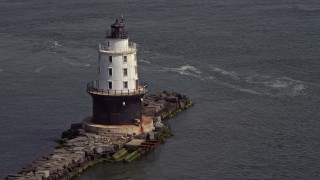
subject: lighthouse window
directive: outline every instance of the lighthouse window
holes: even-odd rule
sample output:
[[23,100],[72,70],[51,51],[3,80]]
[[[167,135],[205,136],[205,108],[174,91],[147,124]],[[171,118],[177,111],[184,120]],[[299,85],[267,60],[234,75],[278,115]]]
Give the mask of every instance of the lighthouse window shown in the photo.
[[108,43],[108,47],[110,47],[110,42],[108,40],[107,45]]
[[123,75],[125,76],[129,75],[128,74],[127,68],[124,68],[123,71]]
[[112,82],[109,82],[109,89],[112,89]]
[[128,88],[128,82],[126,81],[124,81],[124,86],[123,84],[124,88]]
[[112,63],[112,56],[109,56],[109,62]]
[[112,68],[109,68],[109,76],[112,76]]
[[125,64],[127,61],[127,56],[123,56],[123,60]]

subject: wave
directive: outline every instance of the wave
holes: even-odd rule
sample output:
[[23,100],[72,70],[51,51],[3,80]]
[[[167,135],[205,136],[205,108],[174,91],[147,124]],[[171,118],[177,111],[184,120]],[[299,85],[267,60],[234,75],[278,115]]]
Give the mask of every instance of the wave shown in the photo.
[[152,64],[151,63],[150,61],[140,59],[140,60],[137,61],[148,64]]
[[307,89],[307,83],[287,77],[276,77],[258,74],[253,73],[251,74],[241,74],[233,71],[229,71],[216,67],[211,66],[208,71],[214,72],[214,79],[211,75],[203,79],[208,80],[212,79],[216,82],[223,82],[219,83],[227,87],[241,91],[253,94],[257,94],[275,96],[295,96],[303,94],[304,90]]
[[230,77],[234,79],[239,79],[238,74],[233,71],[228,71],[215,67],[210,67],[213,69],[211,69],[213,72],[220,73],[223,75],[229,76]]
[[87,55],[83,57],[80,58],[83,59],[84,59],[92,57],[92,55],[90,54],[88,55]]
[[263,95],[263,93],[250,89],[243,88],[239,86],[227,83],[218,83],[220,84],[227,87],[243,92],[250,93],[250,94]]
[[181,66],[177,68],[169,68],[163,67],[165,68],[160,69],[160,71],[166,71],[180,73],[178,74],[190,76],[200,77],[201,71],[195,67],[190,65],[184,65],[182,66]]
[[52,49],[63,46],[63,45],[58,42],[59,41],[49,40],[48,43],[49,48]]
[[266,87],[271,89],[280,91],[282,90],[286,91],[286,90],[291,92],[294,96],[295,95],[304,90],[305,88],[306,90],[306,86],[304,82],[287,77],[280,77],[260,76],[251,76],[253,77],[249,77],[245,78],[245,82],[253,84],[260,84]]
[[2,70],[4,69],[0,69],[0,72],[4,71]]
[[202,78],[202,80],[212,80],[217,79],[213,76],[210,76]]
[[47,67],[45,66],[43,66],[39,68],[33,71],[35,71],[35,72],[39,73],[45,68]]
[[72,62],[72,59],[66,58],[67,57],[62,57],[62,58],[64,61],[65,62],[73,66],[81,66],[88,67],[91,65],[89,64],[78,62]]

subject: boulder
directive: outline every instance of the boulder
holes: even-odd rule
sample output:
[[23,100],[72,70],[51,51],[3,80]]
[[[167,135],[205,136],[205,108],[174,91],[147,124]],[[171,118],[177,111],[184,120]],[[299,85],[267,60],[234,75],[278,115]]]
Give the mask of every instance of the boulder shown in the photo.
[[71,129],[73,130],[82,129],[82,123],[73,123],[75,124],[71,124]]
[[74,153],[80,157],[80,158],[84,158],[85,156],[85,152],[83,151],[77,151]]
[[92,148],[88,147],[84,148],[83,151],[84,151],[86,156],[89,156],[90,154],[94,154],[93,146]]
[[30,165],[28,166],[23,168],[21,172],[19,173],[23,173],[34,172],[35,171],[35,167],[33,167]]
[[94,148],[94,152],[97,154],[102,154],[103,150],[102,147],[98,146]]
[[45,178],[49,177],[50,174],[48,170],[44,170],[42,171],[37,171],[35,172],[35,176],[39,175],[40,176],[43,178]]
[[179,104],[180,109],[181,108],[185,106],[186,104],[186,102],[184,101],[180,101]]
[[75,152],[80,151],[81,151],[86,147],[79,146],[81,147],[75,147],[70,150],[71,151]]
[[167,96],[167,93],[161,93],[159,97],[163,98],[167,98],[168,94]]
[[6,180],[25,180],[26,178],[21,174],[9,174],[6,178]]
[[110,152],[114,151],[114,146],[110,144],[105,144],[107,145],[101,145],[100,147],[102,148],[103,152]]
[[168,102],[173,103],[178,103],[178,97],[173,96],[169,96],[167,99]]

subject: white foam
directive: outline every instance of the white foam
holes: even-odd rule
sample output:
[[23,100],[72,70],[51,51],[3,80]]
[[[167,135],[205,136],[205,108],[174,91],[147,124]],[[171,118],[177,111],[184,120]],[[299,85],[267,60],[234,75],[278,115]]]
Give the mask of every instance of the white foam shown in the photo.
[[150,64],[152,62],[149,61],[140,59],[139,62],[144,62],[142,63]]
[[35,72],[39,73],[45,68],[47,67],[45,66],[43,66],[39,68],[33,71],[35,71]]
[[200,70],[193,66],[189,65],[185,65],[177,68],[163,68],[159,71],[167,71],[179,73],[179,74],[184,75],[199,77],[202,72]]
[[261,84],[265,86],[267,91],[274,92],[271,94],[276,95],[284,95],[295,96],[301,94],[302,94],[303,90],[306,89],[306,83],[305,83],[301,81],[297,80],[287,77],[278,77],[264,76],[258,77],[260,76],[252,78],[248,78],[247,77],[246,82],[253,84]]
[[90,54],[88,55],[87,55],[83,57],[82,58],[82,59],[86,59],[91,57],[93,55]]
[[72,62],[71,59],[65,58],[67,57],[62,57],[63,60],[67,63],[73,66],[81,66],[88,67],[91,65],[89,64],[77,62]]
[[211,67],[211,70],[217,73],[219,73],[223,75],[228,76],[234,79],[239,79],[238,74],[233,71],[227,71],[220,68],[215,67]]
[[243,92],[249,93],[251,94],[262,95],[263,93],[255,91],[255,90],[244,88],[231,84],[227,83],[219,83],[227,87]]
[[209,77],[205,77],[205,79],[212,80],[216,78],[213,76],[207,76]]
[[54,46],[63,46],[57,42],[59,41],[55,41],[53,42]]
[[57,41],[51,40],[47,42],[50,44],[50,48],[53,49],[57,47],[59,47],[64,46]]
[[305,91],[306,87],[304,85],[300,84],[297,85],[296,84],[292,90],[292,95],[296,95],[294,96],[301,94],[301,91],[302,93],[304,89]]
[[[239,90],[239,91],[246,92],[253,94],[257,94],[273,96],[295,96],[303,94],[303,91],[307,88],[306,85],[307,83],[287,77],[273,77],[268,75],[256,74],[256,73],[249,75],[244,75],[233,71],[229,71],[216,67],[210,66],[210,70],[222,76],[216,76],[215,82],[222,82],[221,84],[227,87]],[[202,79],[210,80],[208,77]]]
[[287,88],[291,83],[279,80],[280,79],[275,79],[277,80],[273,80],[263,83],[265,86],[273,88]]

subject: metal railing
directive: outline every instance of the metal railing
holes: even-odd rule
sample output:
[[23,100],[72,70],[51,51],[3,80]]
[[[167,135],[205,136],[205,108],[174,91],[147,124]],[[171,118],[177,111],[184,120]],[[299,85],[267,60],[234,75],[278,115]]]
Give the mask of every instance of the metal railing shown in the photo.
[[137,44],[133,42],[129,42],[128,46],[126,47],[121,47],[116,49],[109,47],[107,43],[105,42],[101,43],[99,43],[99,51],[102,51],[110,53],[125,53],[136,52],[137,50]]
[[118,90],[113,90],[107,89],[107,90],[99,88],[99,80],[95,80],[87,84],[87,92],[93,94],[103,95],[110,96],[128,96],[141,94],[145,94],[147,91],[147,83],[139,81],[137,89]]

